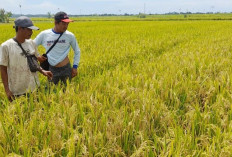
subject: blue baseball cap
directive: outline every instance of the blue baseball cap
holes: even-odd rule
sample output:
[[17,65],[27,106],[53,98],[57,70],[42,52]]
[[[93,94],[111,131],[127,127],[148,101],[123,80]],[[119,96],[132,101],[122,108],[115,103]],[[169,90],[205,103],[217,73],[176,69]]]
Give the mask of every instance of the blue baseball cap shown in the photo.
[[33,24],[30,18],[29,18],[25,16],[21,16],[17,18],[16,18],[15,22],[14,20],[15,26],[14,27],[18,26],[31,29],[34,30],[39,30],[39,28],[33,25]]

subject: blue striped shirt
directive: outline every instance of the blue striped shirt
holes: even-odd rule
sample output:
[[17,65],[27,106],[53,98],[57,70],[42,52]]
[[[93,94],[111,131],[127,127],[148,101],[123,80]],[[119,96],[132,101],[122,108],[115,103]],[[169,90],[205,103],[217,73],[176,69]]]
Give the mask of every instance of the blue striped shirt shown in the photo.
[[[57,43],[47,55],[49,64],[53,66],[55,66],[62,61],[67,57],[69,52],[70,52],[70,45],[74,51],[74,55],[73,68],[77,68],[79,64],[80,60],[80,50],[76,39],[73,33],[72,33],[67,30],[66,30],[60,38],[58,42]],[[34,40],[34,41],[38,47],[38,45],[43,45],[44,48],[45,46],[46,51],[52,46],[55,40],[57,40],[60,34],[60,33],[55,32],[53,29],[49,29],[41,32],[37,36]]]

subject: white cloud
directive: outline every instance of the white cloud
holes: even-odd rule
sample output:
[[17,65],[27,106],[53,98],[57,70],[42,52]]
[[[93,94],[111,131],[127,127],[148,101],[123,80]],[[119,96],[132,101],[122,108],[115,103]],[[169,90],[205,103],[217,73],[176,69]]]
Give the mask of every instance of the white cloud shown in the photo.
[[56,5],[50,2],[41,2],[43,3],[36,5],[38,4],[29,5],[31,4],[25,4],[25,6],[22,6],[23,10],[23,13],[26,14],[37,14],[41,13],[46,14],[48,12],[55,12],[53,11],[57,12],[59,7],[59,6]]

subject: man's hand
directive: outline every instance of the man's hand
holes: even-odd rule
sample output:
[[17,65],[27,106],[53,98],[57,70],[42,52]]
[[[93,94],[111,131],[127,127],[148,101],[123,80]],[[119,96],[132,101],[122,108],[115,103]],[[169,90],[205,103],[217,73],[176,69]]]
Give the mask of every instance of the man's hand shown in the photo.
[[47,61],[47,58],[43,56],[38,56],[37,58],[40,63],[43,63],[46,59]]
[[52,80],[53,74],[51,71],[42,70],[42,73],[45,77],[46,75],[48,79],[51,80]]
[[6,92],[5,90],[8,100],[12,102],[14,100],[14,96],[12,92],[9,90],[7,90]]
[[72,68],[72,74],[71,72],[72,78],[76,76],[77,76],[77,70],[78,69]]
[[8,75],[7,66],[4,66],[0,65],[1,76],[5,91],[6,94],[9,101],[13,101],[14,97],[12,92],[10,91],[8,83]]

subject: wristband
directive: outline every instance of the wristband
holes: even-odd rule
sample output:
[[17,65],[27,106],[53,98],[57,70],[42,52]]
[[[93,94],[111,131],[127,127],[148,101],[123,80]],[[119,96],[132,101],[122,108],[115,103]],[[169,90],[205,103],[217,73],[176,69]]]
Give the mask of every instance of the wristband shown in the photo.
[[73,65],[73,68],[76,69],[78,68],[78,65]]

